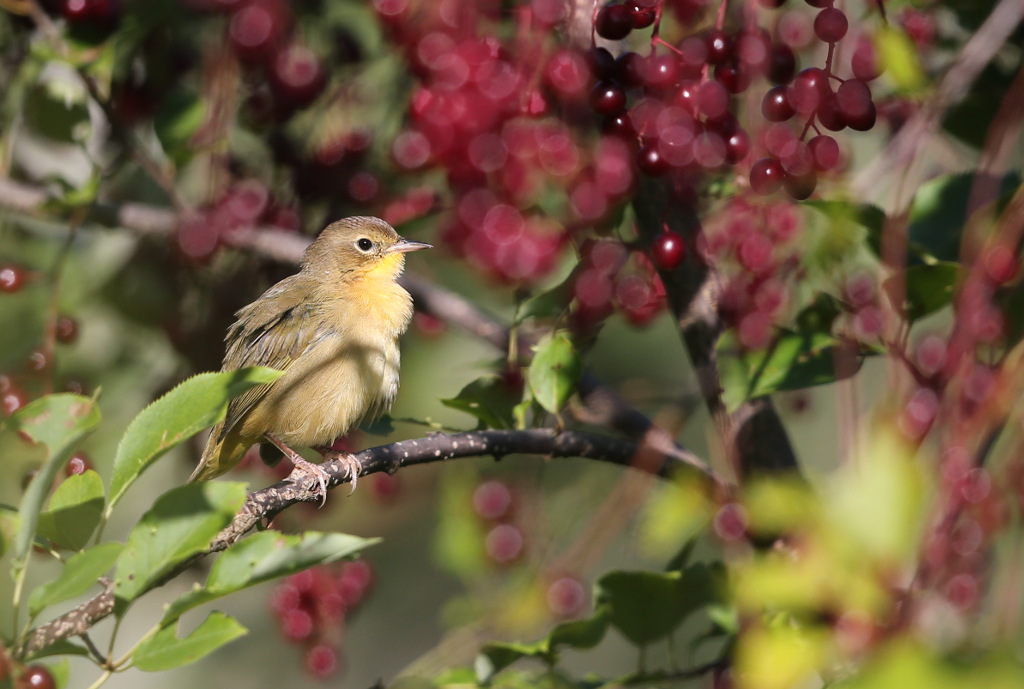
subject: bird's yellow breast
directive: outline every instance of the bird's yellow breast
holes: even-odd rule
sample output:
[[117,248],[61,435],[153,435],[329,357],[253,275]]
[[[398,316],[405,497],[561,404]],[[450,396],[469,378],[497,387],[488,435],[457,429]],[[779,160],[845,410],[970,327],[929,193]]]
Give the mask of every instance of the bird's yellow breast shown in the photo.
[[327,445],[347,432],[365,417],[378,415],[390,408],[398,390],[400,359],[398,338],[407,329],[412,313],[411,297],[395,281],[387,267],[377,266],[346,287],[343,298],[323,299],[323,323],[316,337],[246,417],[242,423],[241,434],[248,437],[259,437],[270,431],[290,445],[314,447]]

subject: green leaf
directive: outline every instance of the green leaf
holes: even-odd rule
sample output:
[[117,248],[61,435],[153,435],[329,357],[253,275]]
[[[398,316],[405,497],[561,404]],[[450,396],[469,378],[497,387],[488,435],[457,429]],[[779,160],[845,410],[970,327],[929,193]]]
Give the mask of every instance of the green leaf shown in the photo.
[[931,314],[950,303],[961,271],[960,264],[951,262],[940,262],[936,263],[912,266],[899,275],[895,275],[886,280],[886,289],[891,291],[901,280],[905,282],[905,301],[903,306],[907,319],[912,322]]
[[96,583],[98,578],[104,575],[113,565],[123,549],[123,545],[115,542],[108,542],[93,547],[76,554],[68,559],[61,574],[55,579],[44,584],[33,591],[29,599],[30,614],[34,617],[48,606],[71,599],[84,593]]
[[582,364],[570,338],[564,331],[558,331],[544,339],[537,345],[534,357],[529,368],[529,383],[534,399],[549,412],[556,413],[563,407],[575,390],[582,373]]
[[[833,353],[839,342],[831,335],[820,332],[803,333],[783,331],[772,346],[765,350],[745,353],[734,357],[722,356],[722,379],[725,390],[723,397],[728,407],[733,410],[746,400],[779,391],[799,389],[831,383],[837,379]],[[734,336],[721,338],[719,346],[724,353],[734,346]],[[851,376],[857,370],[850,370]]]
[[68,74],[54,77],[44,84],[39,84],[28,92],[23,111],[24,121],[31,129],[42,136],[57,142],[68,143],[83,142],[88,136],[91,130],[85,91],[81,85],[72,80],[72,76]]
[[134,666],[141,670],[151,672],[168,670],[195,662],[206,656],[222,646],[247,633],[247,629],[233,618],[215,610],[204,620],[202,624],[185,637],[181,638],[177,637],[174,624],[163,628],[155,635],[142,643],[133,654]]
[[48,509],[41,514],[37,531],[39,535],[62,547],[73,550],[78,550],[84,547],[93,533],[101,518],[104,506],[104,492],[102,480],[95,471],[89,470],[84,473],[68,477],[58,486],[49,502]]
[[185,594],[172,603],[165,612],[162,625],[170,624],[185,612],[200,605],[260,583],[291,574],[318,565],[333,562],[353,555],[380,541],[338,533],[305,532],[299,535],[287,535],[272,531],[264,531],[250,536],[221,554],[211,570],[205,585]]
[[603,607],[593,617],[561,623],[554,628],[547,638],[546,645],[553,652],[563,647],[569,647],[577,649],[589,649],[594,647],[602,641],[607,631],[609,624],[607,612]]
[[513,393],[509,386],[497,376],[484,376],[469,383],[454,398],[442,399],[441,403],[448,407],[469,413],[478,419],[480,428],[510,429],[514,427],[513,409],[519,401],[519,396]]
[[283,373],[263,366],[232,371],[200,374],[185,380],[159,399],[147,406],[130,424],[117,449],[112,475],[108,511],[120,500],[129,486],[160,456],[197,433],[223,419],[230,401],[250,388],[271,382]]
[[554,287],[523,302],[517,310],[515,322],[519,324],[530,318],[555,318],[564,312],[573,297],[573,289],[575,281],[575,274]]
[[858,204],[836,200],[809,200],[801,204],[814,209],[825,215],[835,227],[851,224],[863,227],[867,232],[867,242],[876,255],[880,255],[881,249],[881,241],[886,219],[885,212],[876,206],[868,204]]
[[475,663],[476,674],[479,682],[483,683],[489,681],[492,677],[520,659],[527,657],[537,658],[547,663],[552,662],[543,641],[530,644],[503,642],[496,642],[488,643],[481,647],[480,651]]
[[702,606],[713,602],[717,597],[714,577],[710,568],[699,562],[683,570],[661,573],[642,571],[613,571],[603,576],[598,582],[598,604],[607,607],[609,622],[636,646],[644,646],[666,636],[679,626],[685,617]]
[[93,400],[73,394],[47,395],[32,402],[12,416],[8,421],[11,427],[24,433],[32,440],[46,445],[49,453],[48,458],[30,483],[23,496],[19,511],[21,523],[16,537],[13,556],[16,568],[27,557],[35,536],[42,505],[58,471],[62,469],[83,438],[89,434],[100,421],[100,412]]
[[[915,197],[910,216],[909,235],[912,249],[916,248],[922,258],[953,262],[959,259],[962,232],[967,220],[971,193],[975,180],[975,173],[969,172],[936,178],[921,185]],[[1004,196],[1021,185],[1021,177],[1013,172],[1002,179],[999,193]]]
[[916,93],[921,91],[928,82],[919,58],[919,51],[906,32],[887,25],[881,28],[874,39],[879,58],[879,62],[885,71],[888,78],[895,83],[898,89],[906,93]]
[[245,483],[207,482],[178,487],[159,497],[153,506],[133,529],[117,564],[115,590],[117,613],[122,614],[130,602],[156,584],[176,566],[208,547],[214,536],[229,523],[244,502],[246,496]]
[[206,103],[199,94],[189,91],[180,90],[171,93],[165,100],[154,119],[154,130],[168,156],[178,162],[186,160],[191,154],[191,140],[206,118]]

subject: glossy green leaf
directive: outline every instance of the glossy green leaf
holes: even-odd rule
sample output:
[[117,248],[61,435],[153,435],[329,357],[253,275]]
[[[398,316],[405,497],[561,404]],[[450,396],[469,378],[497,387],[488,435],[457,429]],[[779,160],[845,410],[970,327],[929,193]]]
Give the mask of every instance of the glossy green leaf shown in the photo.
[[159,497],[153,506],[133,529],[117,564],[115,590],[118,615],[124,612],[128,603],[156,584],[176,566],[208,547],[219,531],[228,525],[245,500],[247,487],[243,483],[207,482],[178,487]]
[[252,535],[237,543],[219,556],[203,586],[185,594],[171,604],[166,611],[162,623],[166,625],[177,619],[181,614],[200,605],[260,583],[292,574],[314,566],[333,562],[351,556],[376,543],[380,539],[367,539],[340,533],[321,533],[311,531],[296,535],[288,535],[273,531],[265,531]]
[[473,381],[465,386],[456,397],[440,400],[445,406],[471,414],[478,419],[480,428],[508,429],[514,427],[513,409],[520,400],[519,396],[498,376],[484,376]]
[[903,281],[905,302],[903,306],[907,319],[912,322],[931,314],[951,303],[961,271],[959,263],[939,262],[932,264],[923,264],[910,267],[901,274],[890,277],[886,282],[886,287],[891,290],[897,281]]
[[488,682],[495,675],[519,660],[527,657],[539,659],[549,664],[552,659],[548,656],[547,651],[542,642],[527,644],[504,642],[493,642],[483,645],[475,662],[475,668],[477,680],[482,683]]
[[223,419],[230,401],[250,388],[271,382],[283,373],[263,366],[232,371],[199,374],[184,381],[145,408],[130,424],[117,449],[112,475],[109,500],[110,509],[121,499],[128,488],[155,460],[180,443]]
[[123,548],[122,543],[108,542],[93,547],[78,553],[69,558],[59,576],[34,590],[29,599],[30,613],[34,616],[50,605],[69,600],[84,593],[97,583],[98,578],[107,573],[115,563]]
[[683,570],[661,573],[642,571],[613,571],[603,576],[598,582],[598,606],[606,606],[609,623],[637,646],[643,646],[663,638],[676,629],[689,614],[716,599],[716,588],[711,568],[699,562]]
[[175,625],[166,626],[155,635],[142,643],[133,655],[134,666],[141,670],[151,672],[168,670],[195,662],[235,639],[247,633],[247,629],[233,618],[221,612],[215,611],[210,613],[200,626],[184,637],[179,638],[176,633]]
[[534,357],[529,368],[528,378],[533,397],[543,408],[552,413],[557,413],[565,404],[575,391],[582,373],[582,364],[571,340],[565,332],[558,331],[543,340],[537,345]]
[[98,425],[101,417],[97,406],[93,400],[73,394],[47,395],[32,402],[12,416],[7,422],[11,427],[24,433],[35,442],[43,443],[48,448],[48,457],[25,491],[19,508],[20,522],[13,553],[15,562],[20,564],[27,557],[34,539],[42,506],[56,475],[65,465],[82,440]]
[[[724,390],[723,397],[729,409],[734,409],[746,400],[779,391],[800,389],[834,382],[837,378],[834,358],[837,341],[829,334],[820,332],[804,333],[784,331],[778,337],[775,343],[767,349],[738,355],[721,357],[721,373]],[[730,335],[721,339],[719,345],[722,350],[727,352],[734,347],[734,337]],[[859,367],[859,360],[857,367],[850,371],[851,376]]]
[[608,616],[602,607],[594,616],[589,618],[564,622],[556,626],[548,636],[545,643],[552,652],[564,647],[579,649],[589,649],[598,645],[605,637],[609,624]]
[[102,516],[104,505],[104,490],[102,480],[95,471],[89,470],[84,473],[68,477],[58,486],[50,500],[46,510],[41,513],[37,531],[38,535],[48,539],[58,546],[73,550],[79,550],[87,544]]

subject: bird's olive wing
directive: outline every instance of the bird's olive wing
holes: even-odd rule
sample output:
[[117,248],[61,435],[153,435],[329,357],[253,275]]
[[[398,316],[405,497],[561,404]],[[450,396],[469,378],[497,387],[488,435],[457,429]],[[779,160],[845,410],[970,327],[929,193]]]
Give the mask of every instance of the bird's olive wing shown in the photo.
[[[253,366],[264,366],[285,371],[315,338],[319,321],[315,306],[310,298],[311,285],[301,273],[284,280],[272,287],[257,300],[237,312],[237,320],[229,330],[226,339],[228,345],[223,369],[230,370]],[[221,436],[232,428],[269,390],[270,384],[249,389],[230,404],[221,432]]]

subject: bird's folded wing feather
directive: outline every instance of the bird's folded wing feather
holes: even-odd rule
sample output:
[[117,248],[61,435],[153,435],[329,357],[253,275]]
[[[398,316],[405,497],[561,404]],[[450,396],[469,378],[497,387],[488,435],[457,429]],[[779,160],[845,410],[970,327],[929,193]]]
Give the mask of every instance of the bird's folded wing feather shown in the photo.
[[[319,319],[315,318],[315,306],[310,298],[311,281],[300,273],[287,278],[269,289],[261,298],[237,312],[237,320],[229,330],[226,338],[228,345],[226,360],[232,362],[232,369],[250,366],[264,366],[284,371],[315,340]],[[233,401],[229,407],[220,435],[226,434],[270,389],[271,384],[251,388]]]

